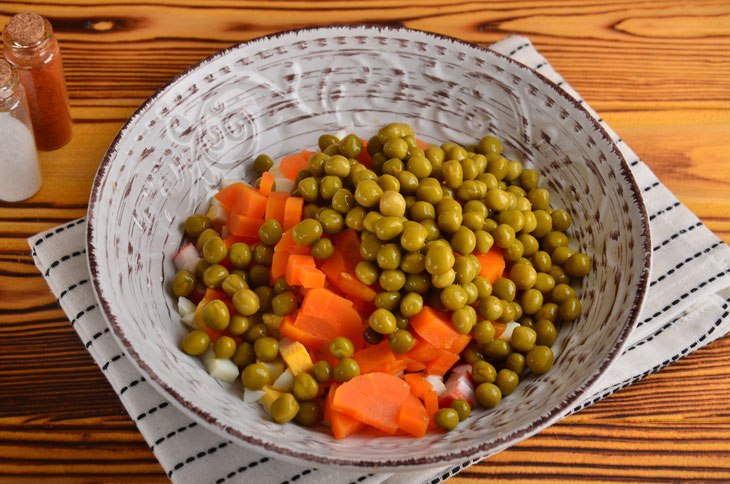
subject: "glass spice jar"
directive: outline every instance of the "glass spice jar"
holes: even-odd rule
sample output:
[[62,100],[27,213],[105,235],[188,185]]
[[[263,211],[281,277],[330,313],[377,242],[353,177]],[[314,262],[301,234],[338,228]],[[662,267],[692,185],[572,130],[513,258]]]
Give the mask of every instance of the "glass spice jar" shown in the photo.
[[33,134],[33,130],[23,87],[19,82],[18,72],[8,63],[0,58],[0,200],[13,202],[27,199],[37,193],[41,186],[41,177],[37,153]]
[[4,54],[7,61],[18,70],[20,81],[25,89],[36,139],[37,149],[47,151],[59,148],[68,142],[72,134],[72,121],[59,46],[48,20],[32,12],[24,12],[15,15],[9,20],[3,32],[3,39],[5,46]]

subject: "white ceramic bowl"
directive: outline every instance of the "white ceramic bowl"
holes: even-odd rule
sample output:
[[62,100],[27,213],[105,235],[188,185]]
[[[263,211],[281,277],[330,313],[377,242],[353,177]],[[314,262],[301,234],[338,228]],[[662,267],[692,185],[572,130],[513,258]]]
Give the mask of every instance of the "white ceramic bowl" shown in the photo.
[[[140,370],[175,404],[209,428],[245,446],[283,459],[339,468],[393,471],[449,464],[496,453],[562,418],[616,358],[636,321],[646,288],[650,249],[647,218],[638,189],[624,159],[604,131],[577,102],[533,70],[496,53],[457,40],[423,32],[395,28],[364,26],[300,30],[273,35],[228,48],[184,72],[144,103],[117,135],[100,166],[92,191],[88,221],[88,254],[96,294],[113,332]],[[452,433],[430,433],[422,439],[395,437],[352,437],[338,442],[326,432],[273,423],[256,405],[243,404],[239,390],[210,378],[198,360],[185,355],[178,347],[186,331],[180,324],[174,299],[164,285],[175,275],[171,259],[181,245],[181,225],[188,215],[203,208],[221,179],[242,177],[252,182],[251,159],[264,151],[275,159],[315,145],[319,134],[344,129],[369,138],[379,126],[398,120],[412,124],[421,140],[438,143],[450,140],[468,144],[488,133],[502,139],[505,150],[539,171],[555,205],[567,208],[573,214],[573,247],[592,256],[594,268],[578,290],[585,312],[575,323],[563,325],[554,346],[555,366],[545,376],[530,376],[492,411],[477,409]]]

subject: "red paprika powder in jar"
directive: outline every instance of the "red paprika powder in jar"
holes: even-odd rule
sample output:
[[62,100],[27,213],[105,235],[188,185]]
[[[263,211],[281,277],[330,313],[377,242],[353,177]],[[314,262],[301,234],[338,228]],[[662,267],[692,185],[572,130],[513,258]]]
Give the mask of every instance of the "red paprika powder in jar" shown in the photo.
[[37,148],[46,151],[59,148],[68,142],[72,134],[72,121],[59,46],[49,22],[35,13],[25,12],[13,16],[8,22],[3,32],[3,39],[5,46],[4,54],[7,61],[15,66],[19,74],[20,81],[26,92]]

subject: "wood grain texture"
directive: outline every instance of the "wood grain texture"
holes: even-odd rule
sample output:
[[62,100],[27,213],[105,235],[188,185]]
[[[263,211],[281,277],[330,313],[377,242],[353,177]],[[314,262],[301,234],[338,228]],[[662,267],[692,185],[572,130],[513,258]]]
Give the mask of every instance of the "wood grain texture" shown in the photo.
[[[52,226],[85,215],[90,187],[101,156],[122,124],[147,97],[181,71],[210,54],[235,43],[280,30],[333,23],[377,22],[433,31],[485,45],[511,33],[527,35],[552,64],[650,166],[662,181],[724,241],[730,243],[730,1],[614,1],[577,0],[478,2],[435,0],[408,2],[398,0],[308,1],[96,0],[38,0],[0,4],[0,28],[14,12],[33,10],[51,19],[61,43],[75,124],[73,141],[58,151],[40,154],[45,183],[39,194],[24,203],[0,203],[0,482],[34,483],[121,482],[167,482],[164,473],[63,314],[32,262],[25,238]],[[654,375],[570,417],[526,441],[460,474],[452,483],[501,482],[730,482],[730,337],[725,337]]]

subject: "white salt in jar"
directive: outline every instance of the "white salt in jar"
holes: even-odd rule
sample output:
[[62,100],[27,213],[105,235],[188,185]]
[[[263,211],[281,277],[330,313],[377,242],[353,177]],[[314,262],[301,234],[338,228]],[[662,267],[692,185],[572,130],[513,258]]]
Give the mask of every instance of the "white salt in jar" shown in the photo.
[[18,80],[18,74],[14,67],[5,61],[0,59],[0,200],[12,202],[27,199],[37,193],[41,186],[41,175],[33,132],[24,91]]

